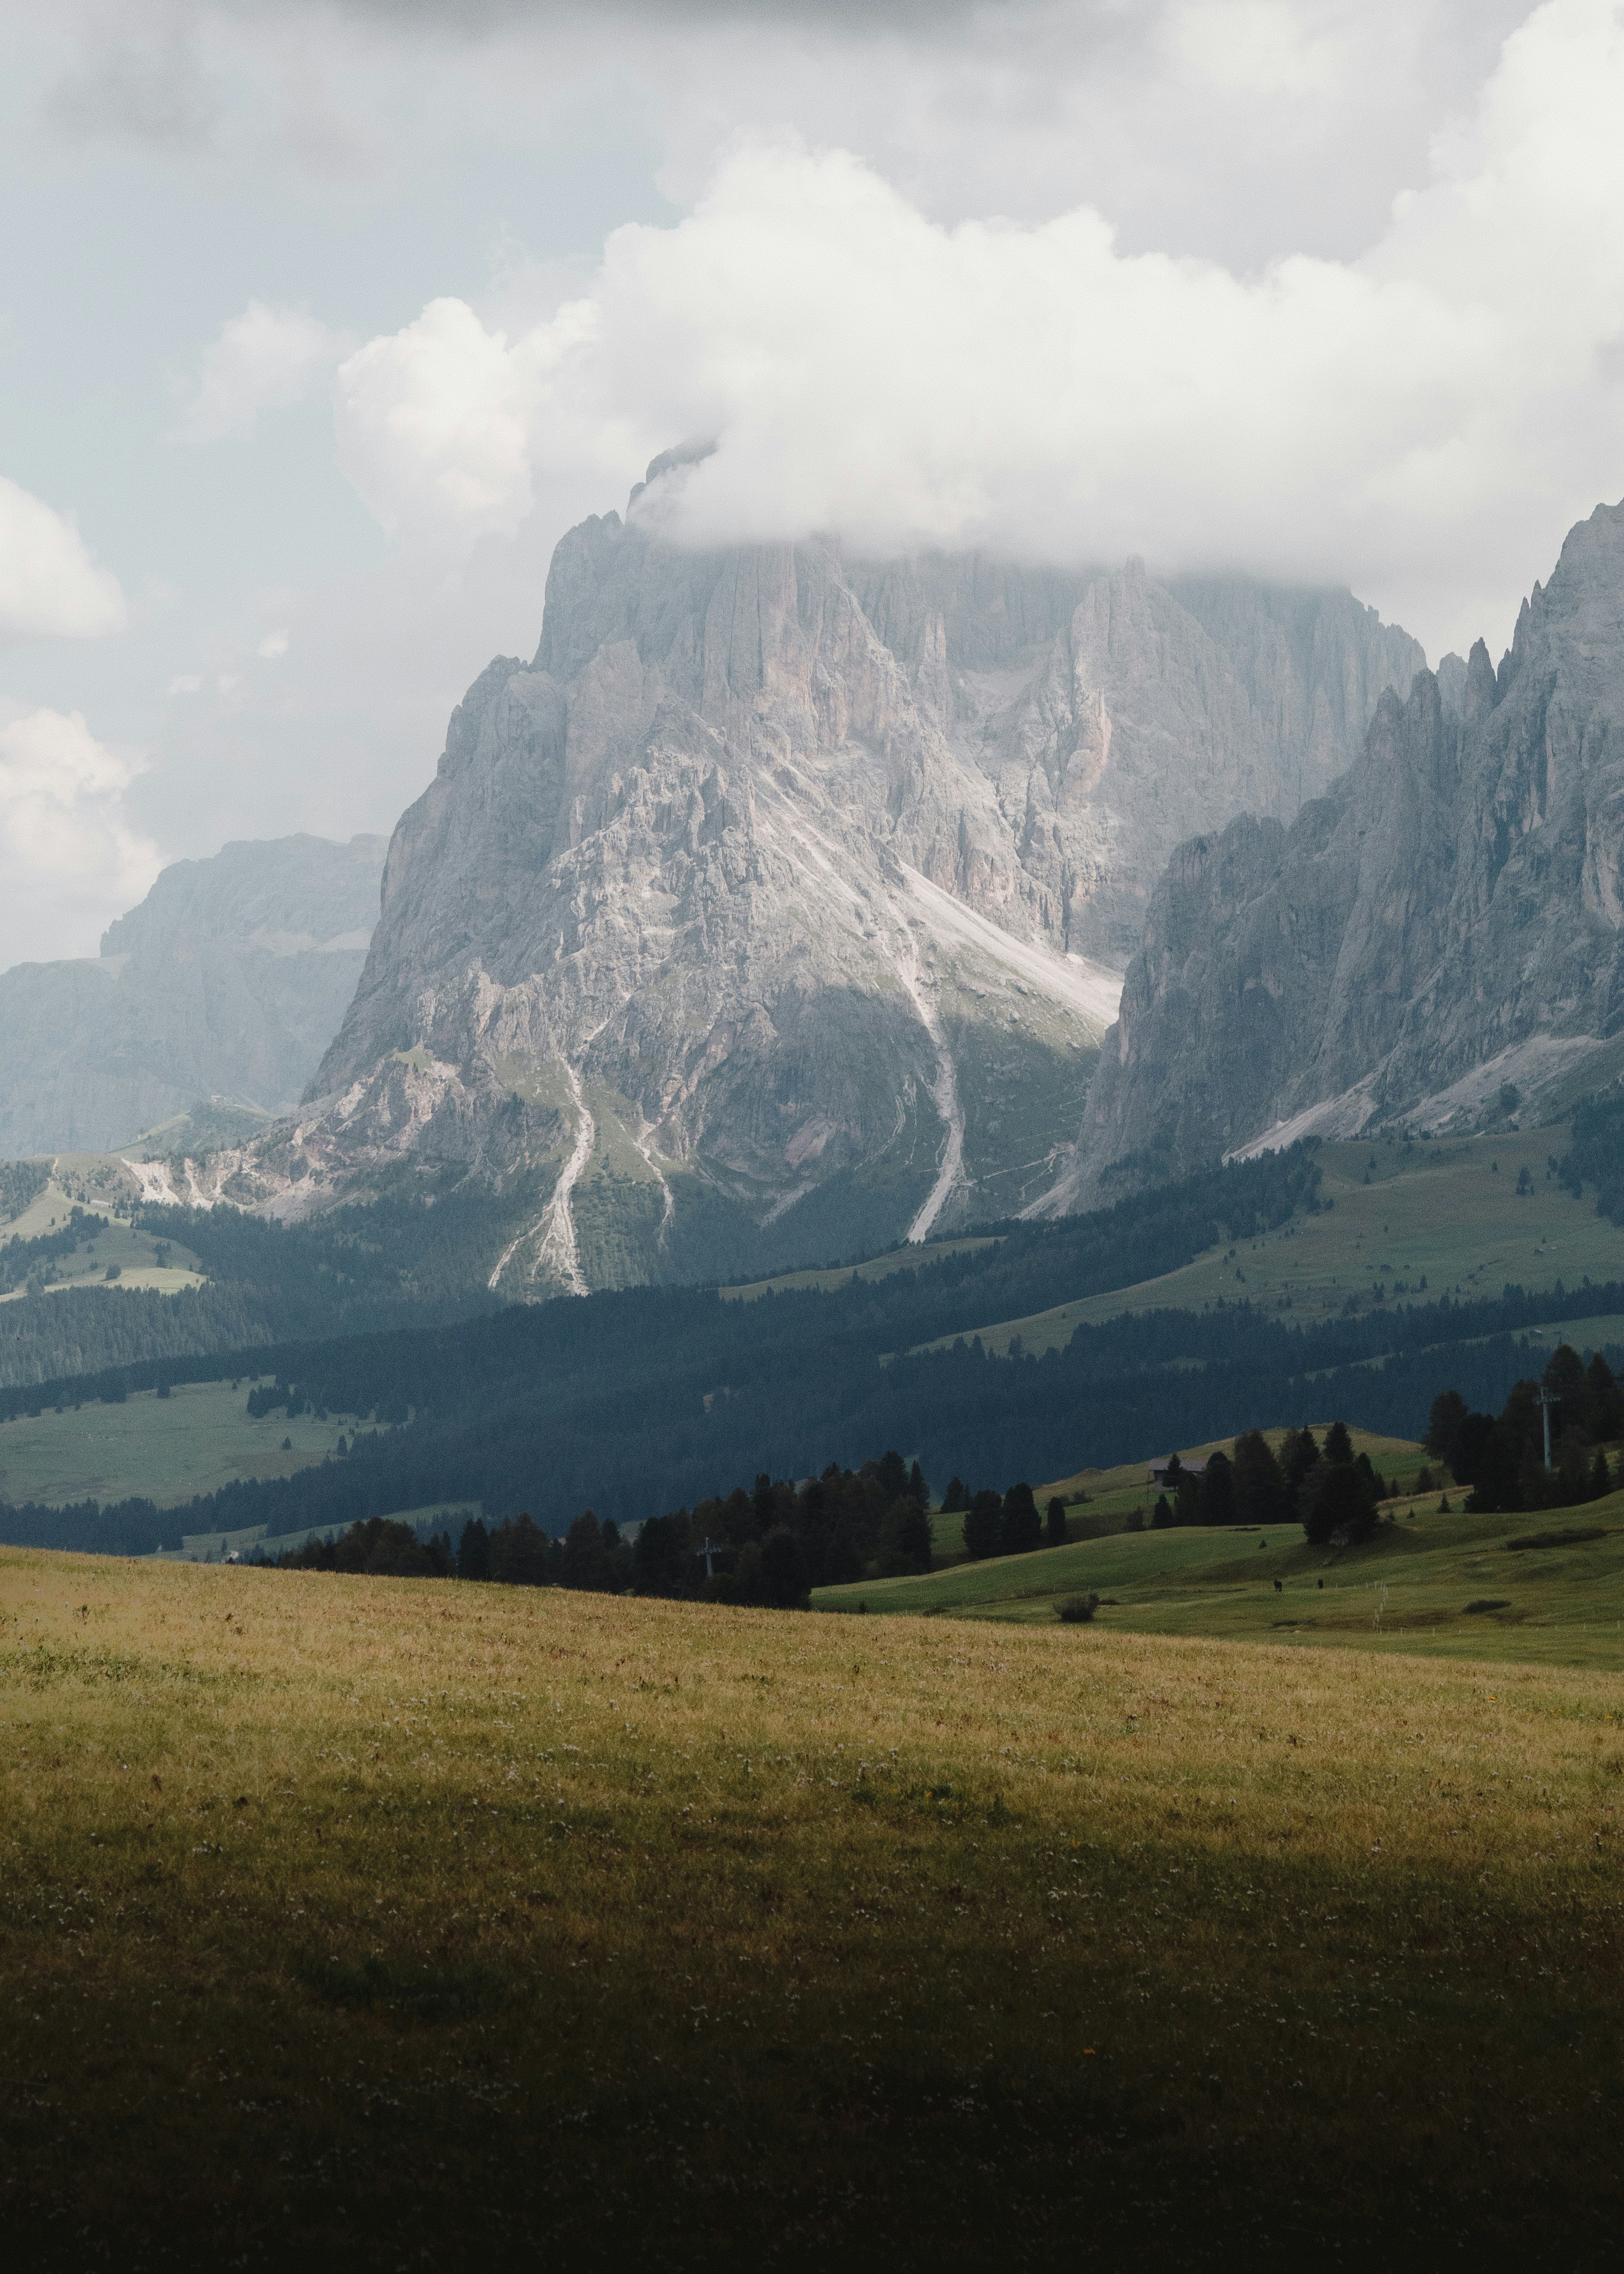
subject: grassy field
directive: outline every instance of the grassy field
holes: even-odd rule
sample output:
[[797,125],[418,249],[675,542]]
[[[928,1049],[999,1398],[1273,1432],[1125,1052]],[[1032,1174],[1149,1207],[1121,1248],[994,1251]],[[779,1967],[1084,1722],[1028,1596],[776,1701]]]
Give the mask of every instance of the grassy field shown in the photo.
[[0,2224],[26,2267],[626,2268],[1057,2266],[1610,2266],[1616,2263],[1620,2059],[1620,1686],[1612,1674],[1064,1629],[824,1618],[536,1592],[6,1553],[0,1554],[0,1721],[6,1868],[0,1879]]
[[[1532,1290],[1624,1278],[1624,1230],[1595,1215],[1593,1198],[1576,1201],[1546,1172],[1548,1159],[1567,1150],[1566,1130],[1548,1129],[1442,1144],[1325,1144],[1318,1153],[1329,1210],[1296,1220],[1261,1239],[1218,1247],[1178,1270],[1121,1291],[1088,1297],[1024,1319],[966,1323],[956,1333],[979,1332],[986,1347],[1002,1354],[1018,1336],[1030,1352],[1064,1345],[1078,1325],[1160,1307],[1201,1308],[1220,1299],[1246,1299],[1307,1324],[1339,1314],[1350,1299],[1368,1306],[1380,1287],[1387,1298],[1498,1295],[1508,1281]],[[1516,1193],[1519,1172],[1526,1167],[1533,1187],[1525,1196]]]
[[[108,1267],[117,1266],[121,1287],[174,1293],[205,1283],[195,1255],[173,1243],[166,1243],[115,1216],[88,1247],[81,1247],[75,1254],[51,1260],[51,1289],[105,1284]],[[0,1239],[32,1239],[64,1225],[76,1201],[95,1215],[128,1208],[139,1194],[134,1179],[114,1156],[62,1156],[46,1185],[19,1214],[0,1223]],[[0,1302],[22,1299],[26,1289],[19,1287],[0,1296]],[[162,1247],[169,1259],[161,1265],[157,1259]]]
[[808,1269],[748,1284],[722,1288],[718,1291],[724,1299],[752,1300],[770,1291],[831,1291],[848,1284],[853,1277],[864,1281],[885,1277],[900,1269],[917,1269],[922,1265],[963,1253],[971,1253],[997,1244],[996,1237],[974,1237],[963,1239],[930,1240],[895,1249],[856,1265],[829,1269]]
[[[1104,1599],[1094,1620],[1104,1630],[1410,1654],[1585,1667],[1624,1676],[1624,1491],[1573,1510],[1486,1517],[1437,1513],[1437,1494],[1401,1502],[1371,1542],[1342,1551],[1306,1546],[1298,1525],[1126,1532],[922,1575],[818,1590],[813,1602],[817,1610],[944,1615],[1028,1624],[1052,1623],[1064,1597],[1094,1592]],[[1575,1532],[1599,1536],[1530,1547],[1510,1543]]]
[[245,1411],[249,1379],[234,1388],[228,1382],[176,1386],[166,1399],[150,1391],[132,1394],[123,1404],[93,1404],[0,1423],[0,1500],[57,1506],[89,1498],[104,1502],[139,1495],[162,1507],[178,1505],[233,1480],[288,1476],[331,1453],[353,1424],[336,1418],[319,1422],[309,1412],[290,1419],[284,1410],[254,1419]]
[[[164,1561],[196,1562],[224,1562],[232,1552],[243,1557],[254,1549],[272,1560],[286,1551],[302,1547],[313,1538],[331,1539],[350,1527],[330,1523],[271,1536],[263,1524],[232,1531],[183,1535],[180,1547],[159,1551]],[[464,1523],[483,1514],[483,1504],[475,1501],[440,1503],[390,1512],[390,1519],[418,1530],[446,1531],[455,1545]]]

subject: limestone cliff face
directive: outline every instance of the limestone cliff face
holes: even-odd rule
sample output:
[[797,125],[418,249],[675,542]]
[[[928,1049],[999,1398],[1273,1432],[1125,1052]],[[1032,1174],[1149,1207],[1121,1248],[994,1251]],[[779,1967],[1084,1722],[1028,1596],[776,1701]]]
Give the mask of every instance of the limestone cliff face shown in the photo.
[[1127,972],[1118,1023],[1107,1040],[1067,1193],[1094,1189],[1104,1167],[1132,1154],[1171,1166],[1313,1131],[1343,1135],[1395,1120],[1440,1130],[1553,1111],[1624,1067],[1624,507],[1600,509],[1570,533],[1548,587],[1535,587],[1497,674],[1482,643],[1444,681],[1425,674],[1404,702],[1384,696],[1358,762],[1287,830],[1248,817],[1179,847],[1154,897],[1142,950]]
[[230,844],[211,860],[177,862],[163,871],[141,905],[109,927],[99,958],[18,966],[0,975],[0,1156],[114,1148],[209,1097],[274,1114],[296,1102],[336,1029],[365,960],[385,847],[382,839],[359,836],[345,845],[298,835],[273,842]]
[[1408,685],[1421,652],[1345,596],[1192,587],[1188,605],[1133,566],[1116,576],[1064,576],[976,559],[849,563],[832,542],[689,555],[662,544],[640,504],[578,527],[557,548],[536,657],[492,663],[454,715],[436,778],[397,826],[384,873],[380,923],[354,999],[289,1137],[219,1169],[231,1196],[298,1209],[386,1172],[455,1171],[478,1178],[508,1212],[488,1261],[492,1284],[514,1293],[815,1260],[1030,1205],[1064,1163],[1151,882],[1179,834],[1253,802],[1285,814],[1345,764],[1388,679]]

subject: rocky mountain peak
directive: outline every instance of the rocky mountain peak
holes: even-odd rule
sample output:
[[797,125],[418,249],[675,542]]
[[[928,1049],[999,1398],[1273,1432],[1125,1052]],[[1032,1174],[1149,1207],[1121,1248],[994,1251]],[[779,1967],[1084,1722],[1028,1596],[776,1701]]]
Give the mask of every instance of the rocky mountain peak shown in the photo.
[[1458,709],[1430,672],[1417,675],[1406,700],[1383,695],[1358,761],[1284,832],[1243,821],[1178,848],[1154,893],[1141,953],[1126,973],[1120,1022],[1106,1043],[1067,1196],[1088,1193],[1111,1163],[1136,1156],[1173,1166],[1315,1131],[1346,1135],[1395,1120],[1438,1130],[1489,1126],[1510,1111],[1545,1113],[1624,1069],[1624,507],[1602,508],[1570,532],[1549,583],[1530,593],[1498,674],[1480,640],[1467,660]]
[[489,1196],[491,1284],[513,1293],[816,1261],[1034,1204],[1069,1156],[1088,1079],[1154,878],[1178,835],[1255,802],[1284,820],[1346,764],[1386,685],[1410,681],[1420,651],[1348,597],[1206,580],[1169,586],[1135,563],[1117,572],[1030,570],[981,556],[856,561],[834,539],[688,553],[665,542],[642,494],[569,532],[553,554],[535,657],[492,663],[455,711],[435,779],[398,824],[386,863],[380,920],[359,985],[291,1136],[229,1167],[269,1207],[302,1209],[395,1174],[472,1183]]

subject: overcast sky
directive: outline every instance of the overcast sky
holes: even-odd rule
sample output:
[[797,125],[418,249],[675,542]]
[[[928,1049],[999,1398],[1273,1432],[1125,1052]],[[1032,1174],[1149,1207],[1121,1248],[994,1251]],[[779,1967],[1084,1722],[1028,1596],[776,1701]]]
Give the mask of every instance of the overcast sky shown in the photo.
[[8,67],[0,84],[0,960],[86,952],[165,861],[240,836],[387,830],[432,773],[450,706],[493,652],[533,650],[551,546],[583,513],[620,508],[651,454],[686,439],[720,442],[674,504],[673,535],[696,543],[839,528],[856,546],[987,544],[1037,561],[1121,559],[1345,582],[1440,653],[1483,632],[1496,654],[1572,521],[1624,487],[1624,8],[1598,0],[0,0]]

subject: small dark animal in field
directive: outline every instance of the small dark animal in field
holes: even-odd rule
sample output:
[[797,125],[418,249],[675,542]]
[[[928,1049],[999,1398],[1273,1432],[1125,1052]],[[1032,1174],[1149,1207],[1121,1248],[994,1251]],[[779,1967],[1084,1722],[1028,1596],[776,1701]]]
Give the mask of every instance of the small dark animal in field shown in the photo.
[[1275,1578],[1273,1583],[1275,1593],[1282,1593],[1282,1584],[1280,1579]]
[[1323,1590],[1325,1582],[1320,1578],[1316,1583],[1319,1589]]

